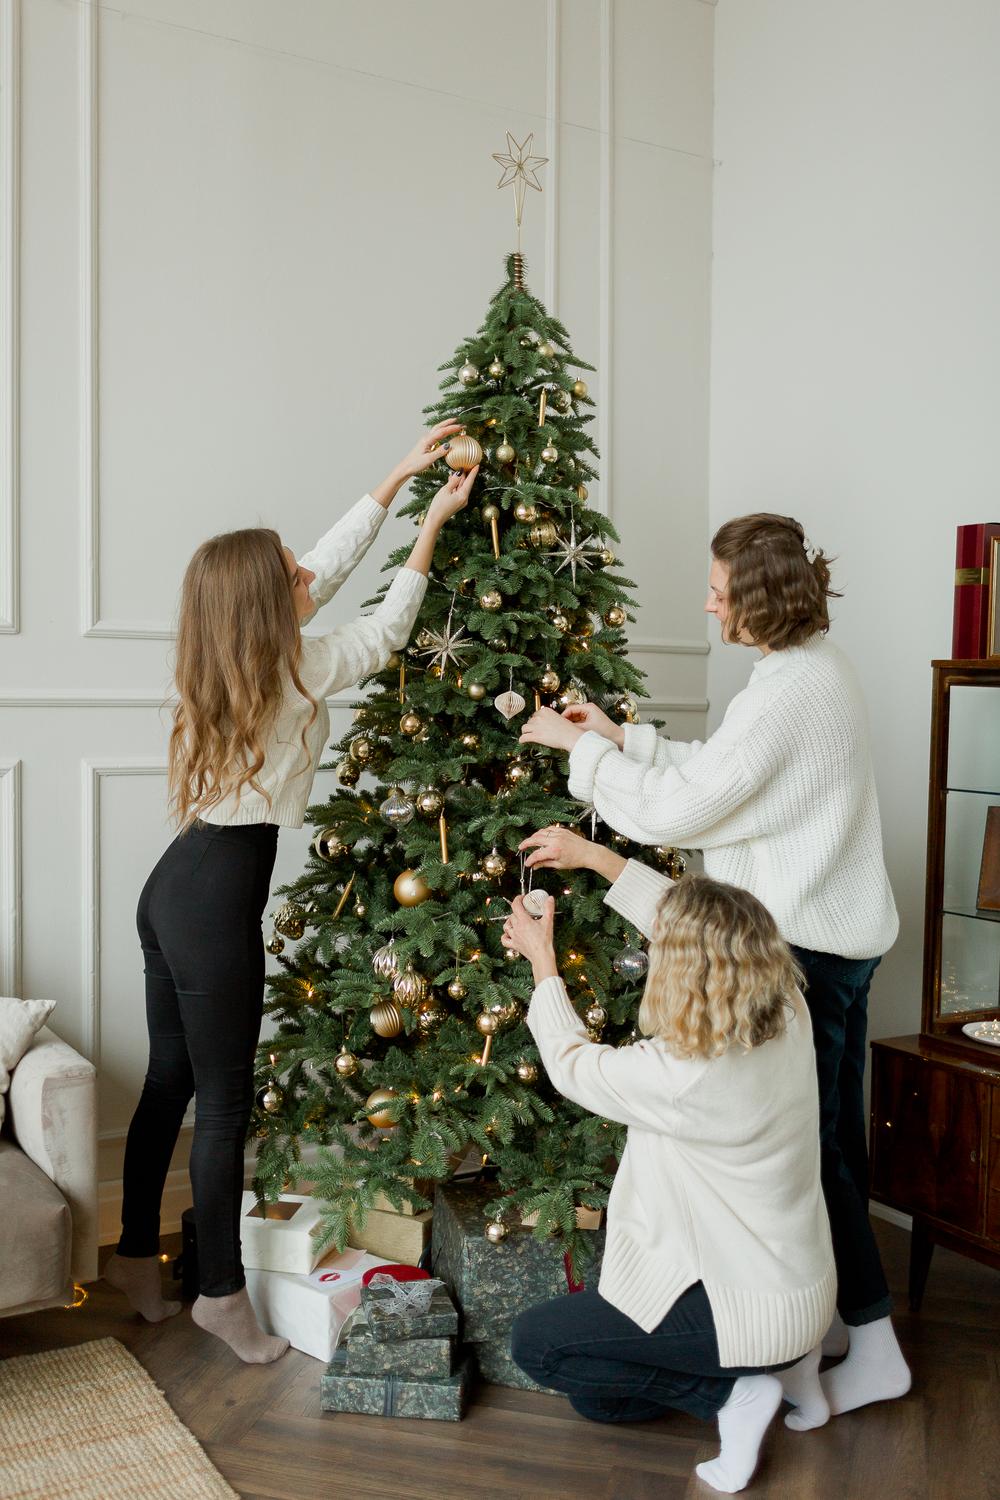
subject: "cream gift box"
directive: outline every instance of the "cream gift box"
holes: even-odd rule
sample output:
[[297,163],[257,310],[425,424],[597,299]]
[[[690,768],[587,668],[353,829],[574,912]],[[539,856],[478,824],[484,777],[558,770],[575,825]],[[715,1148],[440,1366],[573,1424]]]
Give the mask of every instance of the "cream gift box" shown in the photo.
[[313,1198],[301,1195],[282,1195],[277,1202],[264,1205],[265,1214],[261,1213],[255,1193],[247,1191],[243,1193],[240,1226],[243,1262],[246,1269],[277,1271],[305,1276],[312,1271],[323,1253],[313,1232],[320,1224],[320,1205]]
[[257,1269],[246,1269],[247,1290],[259,1323],[266,1332],[287,1338],[293,1347],[327,1364],[332,1358],[343,1326],[350,1313],[360,1304],[362,1277],[365,1272],[385,1264],[381,1258],[357,1249],[347,1249],[343,1253],[327,1255],[308,1276]]

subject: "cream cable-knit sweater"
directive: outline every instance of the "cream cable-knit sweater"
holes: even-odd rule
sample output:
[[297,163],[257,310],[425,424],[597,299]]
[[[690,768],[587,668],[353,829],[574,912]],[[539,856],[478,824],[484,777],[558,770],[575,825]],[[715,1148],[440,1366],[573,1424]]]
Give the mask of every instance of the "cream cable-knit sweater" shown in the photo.
[[[338,625],[320,637],[303,637],[300,678],[317,701],[317,716],[305,734],[309,761],[303,754],[301,734],[310,709],[289,680],[266,746],[265,764],[257,779],[273,798],[270,806],[262,795],[244,785],[238,798],[230,797],[204,813],[204,820],[216,824],[247,824],[270,823],[288,827],[302,826],[316,769],[329,733],[330,721],[325,698],[383,668],[391,654],[406,644],[427,587],[427,578],[405,566],[397,572],[384,598],[370,614]],[[300,561],[316,575],[309,592],[317,608],[327,603],[367,552],[386,517],[386,510],[367,494],[338,521]]]
[[[722,1364],[729,1367],[770,1365],[798,1358],[822,1339],[835,1309],[836,1278],[827,1215],[820,1183],[819,1122],[812,1031],[804,1001],[796,994],[784,1034],[749,1052],[734,1047],[717,1059],[677,1059],[657,1038],[618,1048],[591,1043],[560,979],[547,979],[535,989],[527,1019],[550,1080],[560,1092],[590,1111],[628,1126],[626,1145],[613,1185],[607,1212],[607,1243],[598,1287],[602,1296],[649,1333],[688,1287],[701,1280],[712,1307]],[[632,860],[606,898],[649,937],[659,899],[669,881]]]
[[681,743],[659,737],[652,726],[627,726],[623,753],[593,731],[581,737],[570,755],[569,789],[575,797],[592,803],[609,826],[641,842],[703,849],[706,874],[749,890],[769,908],[787,942],[849,958],[871,958],[885,953],[897,938],[898,920],[885,866],[865,706],[855,675],[845,656],[823,636],[816,636],[804,645],[770,653],[755,664],[748,687],[734,697],[718,730],[706,742]]

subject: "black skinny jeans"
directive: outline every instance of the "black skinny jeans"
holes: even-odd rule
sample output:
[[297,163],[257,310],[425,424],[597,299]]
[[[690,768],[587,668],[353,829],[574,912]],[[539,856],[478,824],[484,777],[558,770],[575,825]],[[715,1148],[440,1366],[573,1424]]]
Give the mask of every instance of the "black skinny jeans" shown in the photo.
[[712,1419],[729,1399],[737,1376],[788,1368],[790,1363],[764,1367],[721,1367],[712,1309],[702,1283],[697,1281],[678,1298],[658,1326],[648,1333],[594,1290],[563,1296],[522,1313],[513,1324],[511,1354],[517,1365],[540,1384],[567,1394],[574,1409],[582,1416],[605,1423],[652,1420],[672,1407],[703,1419]]
[[882,1318],[890,1314],[892,1303],[868,1213],[868,1158],[863,1086],[866,1059],[867,1003],[871,980],[880,959],[850,959],[793,946],[792,952],[806,975],[804,994],[812,1022],[819,1091],[821,1162],[821,1179],[829,1218],[838,1282],[837,1307],[846,1325],[859,1326]]
[[137,924],[145,961],[146,1012],[151,1054],[143,1090],[129,1129],[124,1162],[123,1225],[118,1251],[123,1256],[144,1257],[159,1251],[160,1207],[164,1183],[186,1107],[194,1093],[196,1112],[190,1167],[198,1241],[200,1289],[205,1296],[225,1296],[245,1286],[239,1236],[245,1141],[253,1098],[253,1063],[263,1014],[264,954],[261,924],[276,852],[278,828],[273,825],[221,826],[197,823],[170,845],[147,880],[138,905]]

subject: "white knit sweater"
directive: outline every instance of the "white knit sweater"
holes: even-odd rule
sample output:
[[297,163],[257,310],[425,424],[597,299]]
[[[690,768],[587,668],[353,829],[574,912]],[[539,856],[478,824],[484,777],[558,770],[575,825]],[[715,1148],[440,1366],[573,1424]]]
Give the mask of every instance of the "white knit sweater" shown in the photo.
[[[836,1278],[828,1222],[820,1181],[818,1101],[811,1027],[805,1004],[797,994],[783,1034],[748,1052],[734,1047],[717,1059],[678,1060],[655,1038],[618,1048],[591,1043],[560,979],[548,979],[536,987],[527,1019],[551,1082],[562,1094],[597,1114],[628,1126],[627,1140],[608,1203],[606,1248],[599,1283],[600,1295],[649,1333],[688,1287],[701,1280],[712,1308],[723,1367],[771,1365],[802,1356],[822,1338],[835,1310]],[[606,898],[649,936],[666,879],[632,860]]]
[[[303,637],[299,678],[317,701],[317,716],[306,732],[307,757],[303,752],[301,735],[311,708],[288,679],[283,699],[266,745],[264,766],[257,779],[270,795],[272,804],[248,786],[202,814],[205,821],[220,824],[270,823],[288,827],[301,827],[319,760],[329,735],[330,721],[325,698],[384,667],[391,653],[405,646],[427,587],[427,577],[404,567],[395,576],[382,602],[370,614],[337,626],[320,637]],[[367,552],[386,516],[386,510],[367,494],[327,532],[300,562],[316,575],[309,592],[318,609],[330,599]]]
[[624,754],[593,731],[582,736],[571,752],[569,787],[575,797],[593,804],[609,826],[641,842],[703,849],[706,874],[749,890],[769,908],[787,942],[853,959],[883,955],[897,938],[898,920],[885,866],[865,707],[855,675],[845,656],[822,635],[804,645],[770,653],[755,664],[748,687],[734,697],[718,730],[705,742],[682,743],[658,737],[653,726],[626,726]]

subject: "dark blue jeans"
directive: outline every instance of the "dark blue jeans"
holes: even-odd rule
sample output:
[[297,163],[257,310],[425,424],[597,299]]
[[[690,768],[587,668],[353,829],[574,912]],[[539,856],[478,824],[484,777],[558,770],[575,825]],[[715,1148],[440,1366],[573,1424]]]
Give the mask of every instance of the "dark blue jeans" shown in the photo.
[[859,1326],[889,1315],[892,1303],[868,1213],[868,1151],[863,1089],[867,1036],[867,1001],[871,980],[880,959],[850,959],[793,946],[792,952],[805,973],[805,997],[812,1020],[819,1089],[822,1184],[829,1217],[838,1279],[838,1309],[846,1325]]
[[654,1331],[647,1333],[593,1290],[562,1296],[522,1313],[513,1324],[511,1350],[515,1363],[538,1383],[567,1394],[576,1412],[597,1422],[648,1421],[673,1408],[710,1421],[728,1400],[737,1376],[789,1366],[722,1368],[711,1308],[701,1282],[686,1289]]

